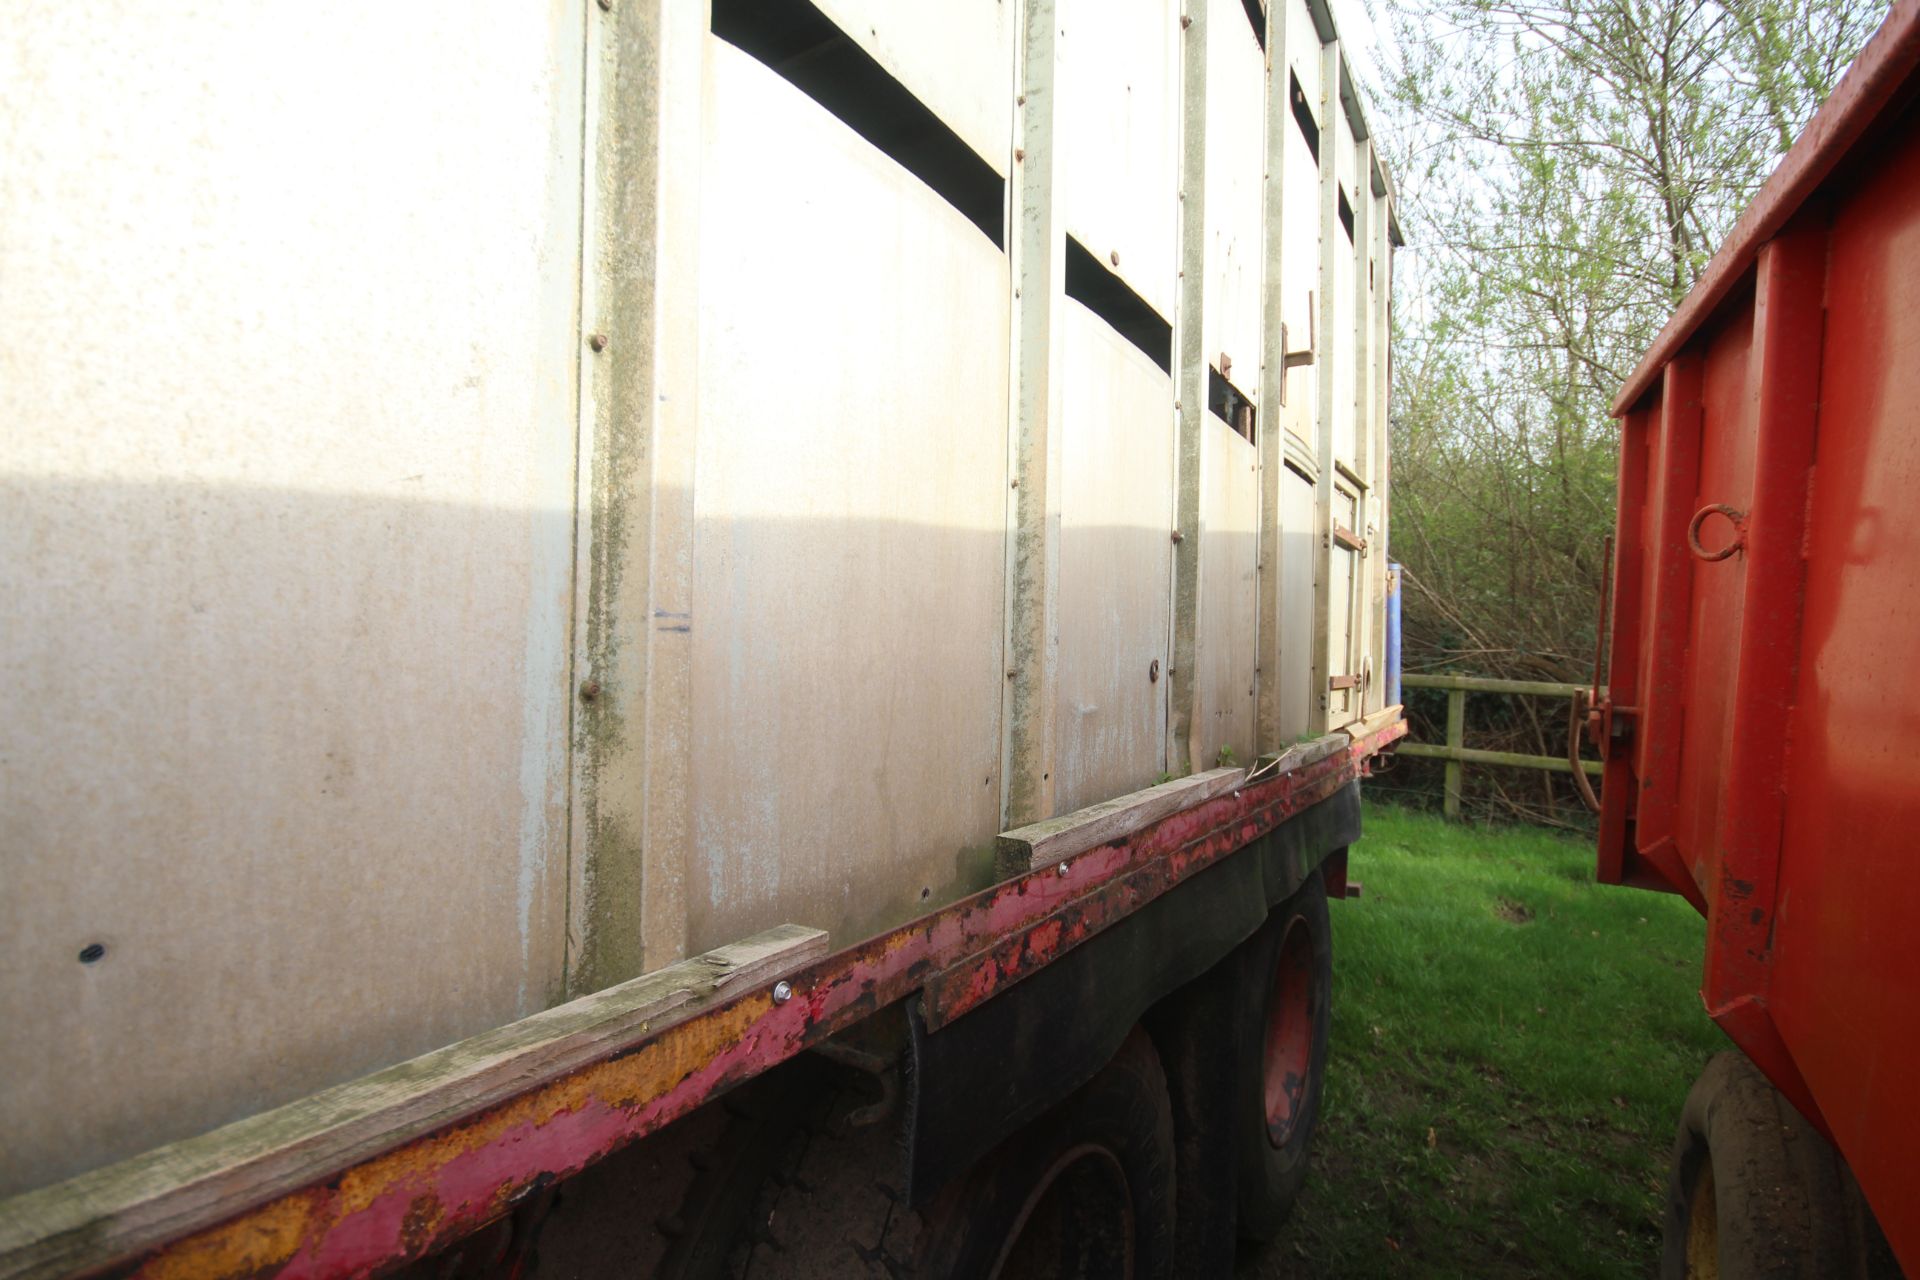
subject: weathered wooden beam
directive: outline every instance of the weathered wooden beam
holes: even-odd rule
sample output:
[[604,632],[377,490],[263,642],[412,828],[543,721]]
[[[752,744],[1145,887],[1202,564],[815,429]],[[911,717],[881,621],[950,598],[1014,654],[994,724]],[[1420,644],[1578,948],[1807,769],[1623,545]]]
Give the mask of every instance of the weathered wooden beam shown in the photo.
[[1447,763],[1445,772],[1444,813],[1448,819],[1460,818],[1463,789],[1462,772],[1459,753],[1463,751],[1465,690],[1456,688],[1449,692],[1447,723]]
[[1247,776],[1246,768],[1228,767],[1174,780],[1070,813],[1003,833],[997,838],[996,862],[1002,878],[1056,864],[1078,853],[1120,840],[1167,817],[1234,790]]
[[1567,697],[1588,687],[1584,684],[1560,682],[1508,680],[1465,676],[1406,673],[1401,676],[1402,687],[1540,696]]
[[0,1276],[8,1280],[42,1280],[100,1269],[263,1202],[524,1092],[532,1081],[557,1077],[624,1048],[628,1043],[827,955],[828,935],[821,930],[786,924],[306,1098],[50,1187],[0,1202]]
[[[1562,773],[1572,772],[1568,760],[1563,757],[1550,757],[1459,747],[1445,747],[1431,744],[1403,743],[1396,748],[1398,754],[1415,757],[1441,759],[1456,763],[1449,765],[1449,776],[1453,777],[1460,764],[1482,764],[1522,768],[1542,769]],[[1581,760],[1584,772],[1597,776],[1604,770],[1600,761]]]

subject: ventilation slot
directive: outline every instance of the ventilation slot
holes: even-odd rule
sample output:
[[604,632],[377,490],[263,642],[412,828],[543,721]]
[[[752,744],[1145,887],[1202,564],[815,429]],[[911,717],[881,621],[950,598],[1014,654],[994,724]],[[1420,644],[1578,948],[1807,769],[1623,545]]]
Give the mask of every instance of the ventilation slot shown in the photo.
[[1353,242],[1355,234],[1355,218],[1354,213],[1343,188],[1338,188],[1338,215],[1350,244]]
[[927,185],[988,236],[997,247],[1004,248],[1003,214],[1005,182],[994,169],[905,87],[808,0],[712,0],[712,33],[765,64]]
[[1255,442],[1255,407],[1248,397],[1228,380],[1217,367],[1209,366],[1208,393],[1209,409],[1250,443]]
[[1319,160],[1320,130],[1297,77],[1289,71],[1291,110],[1296,123],[1316,164]]
[[1242,0],[1243,8],[1251,26],[1256,41],[1263,52],[1266,48],[1266,39],[1267,21],[1265,7],[1261,0]]
[[1158,312],[1077,240],[1069,236],[1066,241],[1065,296],[1081,303],[1154,362],[1164,372],[1171,372],[1171,326]]

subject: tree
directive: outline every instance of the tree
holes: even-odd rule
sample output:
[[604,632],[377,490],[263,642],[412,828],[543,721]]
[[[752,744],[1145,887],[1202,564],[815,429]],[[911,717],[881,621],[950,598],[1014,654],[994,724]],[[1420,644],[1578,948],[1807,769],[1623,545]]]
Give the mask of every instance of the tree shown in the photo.
[[[1386,0],[1397,57],[1388,66],[1387,107],[1412,255],[1397,305],[1394,432],[1394,554],[1407,566],[1406,651],[1409,670],[1453,668],[1519,678],[1582,680],[1590,668],[1604,537],[1612,528],[1617,435],[1608,404],[1769,172],[1884,14],[1882,0]],[[1536,719],[1533,708],[1507,708],[1508,728],[1537,751],[1556,751],[1560,726]]]

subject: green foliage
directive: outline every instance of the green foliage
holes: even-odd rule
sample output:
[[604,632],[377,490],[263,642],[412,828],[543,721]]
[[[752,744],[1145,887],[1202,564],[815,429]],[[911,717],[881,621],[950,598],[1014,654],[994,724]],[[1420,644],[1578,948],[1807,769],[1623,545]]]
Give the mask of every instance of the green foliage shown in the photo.
[[[1393,38],[1381,141],[1400,180],[1402,220],[1410,243],[1396,264],[1392,554],[1405,565],[1405,660],[1409,670],[1456,670],[1514,678],[1581,680],[1590,672],[1604,537],[1611,532],[1618,438],[1609,403],[1773,166],[1886,11],[1879,0],[1386,0]],[[1519,716],[1515,738],[1474,744],[1551,755],[1562,748],[1553,716]]]
[[1287,1235],[1241,1270],[1242,1280],[1285,1277],[1608,1277],[1652,1274],[1657,1256],[1667,1154],[1684,1093],[1723,1038],[1702,1013],[1695,990],[1705,930],[1702,920],[1680,898],[1594,884],[1592,845],[1540,832],[1462,827],[1395,808],[1370,805],[1348,871],[1366,886],[1361,900],[1333,906],[1335,992],[1327,1089],[1310,1179]]

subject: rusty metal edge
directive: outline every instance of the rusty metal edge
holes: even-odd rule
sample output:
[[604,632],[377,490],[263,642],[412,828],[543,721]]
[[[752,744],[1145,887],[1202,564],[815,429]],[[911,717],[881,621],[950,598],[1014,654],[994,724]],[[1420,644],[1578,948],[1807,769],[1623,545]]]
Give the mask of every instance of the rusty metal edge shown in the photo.
[[[165,1238],[115,1247],[105,1219],[69,1230],[59,1252],[0,1254],[0,1276],[42,1279],[110,1274],[148,1278],[327,1277],[381,1273],[433,1252],[502,1217],[524,1199],[662,1127],[718,1095],[922,988],[964,989],[949,1018],[1003,992],[1022,977],[1361,775],[1368,759],[1406,734],[1404,719],[1354,739],[1324,759],[1197,806],[1075,858],[1066,877],[1051,868],[1016,877],[800,969],[785,984],[786,1000],[763,985],[667,1026],[640,1032],[599,1060],[527,1084],[519,1093],[217,1221],[172,1223]],[[1090,907],[1082,928],[1049,930],[1046,923],[1078,901]],[[1007,969],[1000,953],[1017,947],[1020,962]]]
[[1612,415],[1620,418],[1652,389],[1660,372],[1753,268],[1761,245],[1776,236],[1862,138],[1920,63],[1920,0],[1899,0],[1750,204],[1687,297],[1680,304],[1612,403]]

